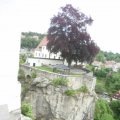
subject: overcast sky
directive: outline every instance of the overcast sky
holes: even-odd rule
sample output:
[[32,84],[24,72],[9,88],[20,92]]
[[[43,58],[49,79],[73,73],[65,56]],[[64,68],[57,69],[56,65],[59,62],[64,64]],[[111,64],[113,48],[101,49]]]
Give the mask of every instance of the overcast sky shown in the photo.
[[[104,50],[116,52],[120,52],[119,42],[120,38],[119,32],[120,24],[120,13],[119,15],[120,8],[120,4],[119,0],[70,0],[0,0],[0,18],[2,18],[0,24],[4,24],[11,23],[14,27],[14,24],[18,24],[17,25],[21,31],[26,31],[26,32],[30,31],[42,33],[46,33],[48,28],[49,28],[50,18],[52,18],[54,14],[56,14],[61,6],[65,6],[68,3],[72,4],[74,7],[78,8],[83,12],[92,17],[94,21],[92,25],[89,29],[89,31],[91,34],[91,36],[102,50]],[[15,28],[11,28],[11,30],[13,29]]]
[[120,9],[120,5],[119,0],[0,0],[0,54],[0,96],[2,96],[0,99],[0,104],[8,104],[10,110],[20,107],[20,85],[17,81],[19,57],[20,42],[20,38],[21,32],[26,32],[31,31],[41,33],[46,33],[49,27],[50,21],[50,17],[51,19],[55,13],[56,15],[60,7],[70,3],[71,4],[75,7],[77,7],[83,12],[91,16],[94,20],[94,21],[91,27],[89,27],[89,31],[91,34],[91,36],[102,50],[105,50],[115,52],[119,52],[120,54],[119,40],[120,42],[120,13],[119,15]]

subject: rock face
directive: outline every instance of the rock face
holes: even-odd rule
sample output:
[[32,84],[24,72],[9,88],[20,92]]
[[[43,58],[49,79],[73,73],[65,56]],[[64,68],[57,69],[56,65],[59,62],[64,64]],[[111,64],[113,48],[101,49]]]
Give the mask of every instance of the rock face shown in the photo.
[[[33,113],[36,119],[37,120],[93,120],[94,112],[95,101],[95,97],[94,88],[92,84],[92,90],[91,88],[87,88],[89,89],[89,92],[85,93],[81,92],[72,96],[69,96],[65,94],[66,89],[67,90],[74,89],[75,91],[75,87],[73,87],[73,88],[69,85],[71,85],[70,81],[68,86],[63,86],[57,85],[59,86],[55,86],[51,83],[53,82],[47,78],[43,77],[42,77],[34,79],[32,82],[23,82],[21,83],[23,88],[25,87],[26,89],[26,91],[22,97],[22,102],[26,102],[31,104],[32,105]],[[76,84],[78,82],[77,80]],[[74,83],[75,85],[75,80]]]

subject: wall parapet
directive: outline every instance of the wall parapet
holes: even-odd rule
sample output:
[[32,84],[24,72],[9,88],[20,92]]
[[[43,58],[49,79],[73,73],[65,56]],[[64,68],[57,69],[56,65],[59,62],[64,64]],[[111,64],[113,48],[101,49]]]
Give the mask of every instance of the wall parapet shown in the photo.
[[62,78],[68,79],[69,81],[69,87],[71,87],[73,89],[77,89],[84,85],[88,87],[87,88],[90,90],[88,91],[93,91],[95,89],[96,79],[93,75],[92,73],[81,73],[81,75],[79,76],[68,75],[56,73],[43,70],[41,70],[37,68],[32,67],[25,65],[21,65],[21,63],[19,68],[24,70],[25,72],[25,74],[30,74],[31,71],[36,71],[38,77],[46,77],[52,80],[52,79],[61,77]]

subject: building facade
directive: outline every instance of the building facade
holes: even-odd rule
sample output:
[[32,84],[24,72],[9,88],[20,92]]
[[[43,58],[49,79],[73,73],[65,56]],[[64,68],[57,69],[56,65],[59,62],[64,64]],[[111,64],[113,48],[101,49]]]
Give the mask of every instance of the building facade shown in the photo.
[[49,53],[51,52],[47,49],[47,45],[48,41],[46,36],[40,43],[37,47],[34,52],[34,57],[40,58],[44,58],[55,59],[62,59],[60,55],[60,52],[56,54],[52,53]]
[[48,42],[47,37],[44,37],[43,39],[37,47],[35,48],[34,53],[34,57],[31,58],[27,58],[27,63],[31,66],[37,66],[46,65],[50,65],[63,64],[63,60],[61,56],[60,57],[60,52],[56,54],[52,53],[50,53],[50,52],[47,48],[47,44]]

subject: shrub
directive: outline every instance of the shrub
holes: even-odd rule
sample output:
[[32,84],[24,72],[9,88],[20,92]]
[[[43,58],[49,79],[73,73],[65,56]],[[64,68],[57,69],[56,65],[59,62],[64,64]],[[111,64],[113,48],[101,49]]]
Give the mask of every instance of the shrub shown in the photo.
[[112,110],[113,111],[115,120],[120,120],[120,100],[115,100],[117,101],[111,101],[109,104],[109,105]]
[[21,69],[19,69],[18,76],[18,80],[25,80],[25,72]]
[[69,90],[65,91],[65,94],[69,96],[75,96],[77,94],[82,93],[80,92],[87,93],[88,91],[88,90],[86,86],[83,86],[78,89],[74,90]]
[[110,114],[104,113],[106,114],[103,114],[100,120],[114,120],[113,116]]
[[21,64],[25,63],[27,58],[26,54],[20,54],[19,60],[20,58],[20,64]]
[[105,90],[101,84],[97,84],[95,87],[95,92],[99,94],[101,94],[105,92]]
[[36,70],[35,72],[34,70],[31,74],[32,78],[36,78],[37,76]]
[[109,68],[101,68],[100,70],[96,70],[94,73],[95,76],[101,78],[105,78],[110,71],[113,71]]
[[95,69],[93,65],[86,65],[86,69],[87,69],[92,72],[94,72],[94,68]]
[[83,87],[80,87],[78,91],[80,92],[87,93],[88,92],[88,88],[85,86],[81,86]]
[[94,73],[96,77],[98,77],[105,78],[107,74],[108,73],[104,70],[106,69],[99,69],[101,70],[96,70]]
[[62,85],[63,86],[67,86],[68,82],[68,80],[64,78],[55,78],[55,80],[54,78],[52,82],[54,86]]
[[32,108],[29,104],[25,103],[24,102],[21,106],[21,113],[26,116],[32,118],[32,120],[34,120],[34,117],[32,112]]
[[[113,115],[112,110],[111,110],[107,101],[100,99],[99,98],[96,102],[95,108],[94,119],[94,120],[114,120],[113,117]],[[109,118],[110,119],[108,119],[108,118]]]
[[75,90],[69,90],[65,91],[65,94],[68,96],[73,96],[77,94],[77,91]]

